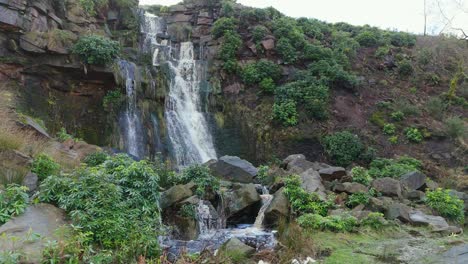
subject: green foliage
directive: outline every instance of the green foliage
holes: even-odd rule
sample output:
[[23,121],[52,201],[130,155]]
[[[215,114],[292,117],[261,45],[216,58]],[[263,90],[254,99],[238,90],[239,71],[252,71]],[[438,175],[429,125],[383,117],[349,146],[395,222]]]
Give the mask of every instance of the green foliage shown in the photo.
[[109,158],[109,155],[106,153],[102,151],[97,151],[99,152],[95,152],[88,155],[83,159],[83,161],[87,166],[91,167],[95,167],[102,164],[103,163]]
[[337,232],[349,232],[353,230],[357,226],[358,222],[356,218],[352,216],[346,215],[342,215],[322,216],[318,214],[309,213],[301,216],[297,219],[299,225],[304,228],[309,228],[314,229],[327,230]]
[[357,167],[352,168],[351,173],[353,182],[361,183],[362,184],[368,186],[372,180],[372,178],[369,174],[369,172],[364,168],[359,166],[355,166]]
[[279,39],[276,45],[276,48],[278,53],[282,59],[285,64],[294,64],[297,60],[298,59],[297,52],[294,46],[291,44],[289,39],[285,38],[280,38],[282,39]]
[[221,2],[221,15],[225,17],[232,17],[234,14],[234,5],[236,1],[234,0],[224,0],[222,1]]
[[8,184],[5,189],[0,189],[0,225],[1,225],[8,221],[12,217],[17,216],[23,213],[28,205],[29,197],[27,193],[28,189],[29,188],[15,184]]
[[460,223],[464,223],[464,202],[460,199],[450,193],[450,190],[444,190],[440,188],[433,191],[428,190],[426,193],[426,204],[430,207],[436,211],[442,216]]
[[259,166],[257,175],[256,177],[261,184],[266,185],[268,180],[269,175],[268,174],[269,170],[269,166],[264,165],[260,165],[262,166]]
[[279,103],[275,103],[273,106],[273,110],[272,117],[273,119],[278,121],[284,126],[293,126],[297,125],[298,121],[298,115],[296,106],[296,102],[292,100],[286,100],[284,101]]
[[264,37],[268,34],[268,30],[265,26],[259,25],[258,25],[254,27],[252,32],[252,36],[255,43],[258,43],[263,40]]
[[298,25],[307,37],[319,40],[322,40],[324,37],[324,35],[330,33],[330,27],[325,23],[316,19],[308,18],[298,18],[297,21]]
[[259,84],[259,85],[262,90],[263,91],[267,93],[272,93],[275,89],[276,86],[275,83],[272,78],[268,77],[269,78],[264,78]]
[[152,165],[145,161],[136,162],[126,155],[121,154],[109,158],[106,162],[96,167],[81,167],[74,171],[70,175],[50,176],[42,182],[39,199],[43,202],[54,203],[67,211],[74,224],[80,226],[85,234],[91,232],[90,243],[98,245],[104,250],[108,249],[117,251],[114,262],[127,263],[134,262],[139,255],[151,259],[159,256],[159,248],[157,238],[160,227],[158,218],[160,218],[158,204],[159,197],[158,186],[159,175],[153,170]]
[[272,30],[274,35],[278,40],[283,38],[289,40],[289,43],[293,45],[296,49],[304,46],[306,42],[304,33],[303,33],[296,20],[292,18],[288,17],[281,17],[274,20],[272,24]]
[[370,122],[382,128],[385,126],[386,122],[385,123],[384,113],[381,111],[377,111],[373,113],[372,114],[370,118]]
[[352,89],[358,84],[356,76],[344,70],[343,66],[339,64],[333,60],[320,60],[310,65],[309,69],[309,73],[316,77],[324,83],[325,83],[330,87]]
[[34,158],[31,168],[31,172],[32,172],[37,174],[39,179],[43,180],[49,176],[59,173],[60,169],[60,165],[58,164],[51,158],[45,154],[41,154]]
[[394,124],[388,123],[383,126],[383,130],[384,134],[389,135],[394,135],[396,131],[396,126]]
[[385,219],[383,214],[379,212],[370,212],[366,217],[361,220],[360,225],[363,226],[368,226],[374,229],[378,229],[384,226],[386,223]]
[[353,161],[357,161],[364,150],[364,146],[358,136],[346,131],[335,133],[324,138],[324,146],[325,150],[328,155],[337,165],[342,166],[346,166],[350,165]]
[[93,65],[105,65],[109,63],[119,55],[120,49],[119,43],[104,37],[96,35],[89,35],[87,36],[81,37],[73,47],[72,52],[80,57],[81,60],[85,63]]
[[106,108],[118,106],[123,100],[123,98],[122,93],[118,90],[110,90],[112,91],[108,91],[106,95],[104,96],[103,101],[103,107]]
[[210,170],[207,166],[201,165],[192,165],[184,170],[180,176],[179,184],[186,184],[192,181],[197,185],[196,194],[202,198],[208,193],[214,193],[219,190],[220,182],[219,184],[219,179],[215,177],[211,174]]
[[346,55],[349,58],[354,58],[356,54],[358,49],[360,48],[360,44],[353,38],[352,38],[350,33],[346,32],[338,31],[333,31],[331,35],[331,40],[332,48],[333,50]]
[[351,208],[361,204],[366,205],[369,203],[370,196],[368,193],[364,192],[358,192],[350,195],[347,200],[346,205]]
[[390,116],[392,120],[397,121],[397,122],[400,121],[404,120],[405,116],[403,112],[401,111],[394,111],[396,112],[392,112]]
[[418,128],[408,128],[406,129],[405,130],[405,135],[408,140],[412,142],[417,143],[421,142],[423,140],[423,136],[421,132]]
[[398,178],[404,174],[409,172],[418,171],[422,170],[422,164],[419,160],[405,156],[403,156],[396,159],[392,159],[378,158],[374,160],[370,164],[369,175],[374,178],[380,178],[385,177]]
[[398,47],[413,47],[416,43],[416,35],[404,32],[396,32],[388,31],[390,32],[385,32],[385,36],[384,37],[388,39],[391,45]]
[[412,75],[414,71],[413,67],[410,61],[406,59],[401,61],[400,61],[397,66],[398,66],[398,73],[400,76],[407,77]]
[[321,201],[317,194],[308,192],[301,187],[301,181],[300,177],[296,175],[293,175],[286,178],[285,182],[284,193],[288,199],[294,212],[298,215],[306,214],[308,213],[317,214],[322,216],[326,216],[329,208],[333,207],[333,202],[325,202]]
[[373,47],[378,45],[379,43],[379,34],[375,31],[362,31],[362,32],[358,34],[355,38],[358,43],[362,46],[367,47]]
[[390,47],[388,46],[382,46],[378,48],[375,53],[375,57],[380,59],[384,58],[387,54],[388,55],[390,51]]
[[446,111],[447,105],[440,97],[432,97],[426,104],[426,109],[432,117],[439,119],[442,119],[443,116],[445,111]]
[[281,76],[281,69],[278,65],[271,61],[267,60],[262,60],[246,65],[242,71],[242,78],[245,83],[249,85],[259,84],[263,79],[270,78],[276,82]]
[[232,33],[230,32],[236,32],[237,28],[237,20],[233,18],[225,17],[223,17],[214,22],[212,29],[212,33],[215,38],[219,38],[223,36],[230,35],[226,32]]
[[196,213],[195,206],[191,204],[186,204],[182,205],[179,211],[180,216],[188,218],[195,219],[196,217]]
[[236,57],[238,51],[242,44],[242,40],[237,32],[229,31],[229,33],[225,35],[221,45],[220,52],[220,59],[224,62],[223,67],[224,70],[229,73],[233,73],[237,72],[238,68]]
[[445,122],[445,130],[447,135],[454,139],[467,136],[466,127],[465,123],[462,118],[456,116],[448,118]]
[[401,111],[405,116],[415,115],[419,115],[420,113],[420,109],[415,104],[410,102],[410,101],[403,99],[399,99],[395,101],[393,105],[393,109],[397,111]]
[[59,131],[56,136],[59,141],[62,142],[67,141],[65,140],[73,139],[73,136],[67,133],[66,129],[62,127]]
[[397,144],[398,142],[398,136],[395,135],[395,136],[388,137],[390,138],[388,139],[391,144]]

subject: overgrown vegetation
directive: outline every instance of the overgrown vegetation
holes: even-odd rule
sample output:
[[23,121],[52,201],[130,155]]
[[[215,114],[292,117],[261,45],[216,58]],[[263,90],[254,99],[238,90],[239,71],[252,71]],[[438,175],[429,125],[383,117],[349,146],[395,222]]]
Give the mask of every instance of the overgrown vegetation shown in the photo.
[[120,49],[119,43],[102,36],[96,35],[89,35],[87,36],[81,37],[73,47],[72,52],[80,57],[80,58],[84,63],[92,65],[105,65],[109,63],[119,55]]
[[31,172],[36,173],[39,179],[43,180],[49,176],[58,174],[60,170],[60,165],[53,160],[52,158],[45,154],[41,154],[36,157],[35,157],[31,166]]
[[192,181],[196,184],[197,188],[195,192],[199,197],[203,198],[207,194],[211,193],[212,194],[219,190],[220,182],[219,184],[219,179],[215,177],[211,174],[210,170],[207,166],[201,165],[193,165],[183,170],[177,182],[177,184],[186,184]]
[[333,201],[328,202],[324,202],[319,198],[318,193],[308,192],[301,187],[301,180],[299,176],[293,175],[286,178],[285,183],[285,187],[284,192],[288,199],[291,205],[292,210],[298,215],[307,214],[314,214],[322,216],[326,216],[329,208],[333,207]]
[[28,204],[29,198],[27,192],[29,188],[15,184],[9,184],[3,189],[0,188],[0,225],[1,225],[8,221],[12,217],[22,214],[25,210]]
[[370,164],[369,170],[368,172],[371,177],[376,178],[387,177],[398,178],[404,174],[409,172],[418,171],[422,170],[422,163],[418,160],[407,156],[403,156],[396,159],[392,159],[380,158],[374,159]]
[[426,204],[430,207],[436,211],[442,216],[460,223],[464,223],[464,202],[460,199],[450,193],[450,190],[446,190],[439,188],[432,191],[428,190],[426,193]]
[[365,148],[358,136],[346,131],[335,133],[324,138],[324,147],[326,152],[335,163],[340,166],[346,166],[350,165],[353,161],[357,161],[361,155]]

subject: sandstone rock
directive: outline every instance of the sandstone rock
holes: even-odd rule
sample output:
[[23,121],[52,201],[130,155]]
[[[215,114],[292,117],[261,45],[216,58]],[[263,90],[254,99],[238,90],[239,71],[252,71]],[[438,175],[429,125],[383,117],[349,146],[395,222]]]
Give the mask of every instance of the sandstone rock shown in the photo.
[[44,53],[46,52],[47,40],[48,42],[47,36],[45,33],[35,32],[28,32],[26,33],[20,37],[20,46],[23,50],[34,53]]
[[400,177],[401,186],[407,189],[408,190],[418,190],[424,187],[426,182],[426,175],[418,171],[413,171],[415,172],[410,172],[403,175]]
[[397,219],[403,222],[403,223],[407,223],[411,222],[410,214],[412,210],[411,208],[403,204],[397,203],[395,203],[390,205],[387,209],[385,213],[385,217],[390,220],[394,220]]
[[176,15],[168,17],[167,19],[167,23],[187,23],[191,21],[192,20],[192,16],[190,15],[180,14],[176,14]]
[[192,190],[195,186],[196,185],[192,182],[189,183],[184,185],[176,185],[165,191],[161,194],[160,205],[162,210],[169,207],[192,196],[193,194]]
[[239,239],[235,238],[231,238],[230,240],[225,243],[222,247],[223,250],[227,252],[235,252],[238,254],[240,254],[248,257],[255,253],[255,248],[249,246],[240,241]]
[[422,225],[427,225],[431,227],[434,231],[441,231],[449,228],[448,224],[444,218],[440,216],[427,215],[420,211],[414,211],[409,214],[409,217],[412,223]]
[[[13,250],[22,252],[27,257],[28,261],[27,263],[39,263],[42,259],[42,252],[46,244],[44,241],[58,239],[55,235],[55,231],[62,226],[67,224],[65,211],[49,204],[44,204],[42,203],[28,207],[24,213],[12,219],[0,227],[0,233],[6,237],[15,237],[15,239],[0,239],[0,249],[8,251]],[[39,234],[42,238],[38,240],[31,240],[31,232]]]
[[229,85],[223,88],[223,92],[225,93],[232,94],[239,94],[239,92],[243,90],[243,85],[240,83],[236,82],[234,83]]
[[0,29],[4,29],[10,31],[15,31],[24,30],[24,25],[23,16],[16,10],[11,9],[2,5],[0,5]]
[[284,193],[284,189],[282,188],[275,193],[271,202],[267,209],[266,208],[265,213],[264,224],[267,226],[273,226],[277,224],[279,219],[283,218],[287,218],[289,214],[289,201]]
[[307,191],[312,193],[314,192],[318,194],[321,199],[326,199],[325,188],[322,182],[321,178],[318,172],[313,169],[308,169],[299,175],[301,179],[302,182],[301,187]]
[[228,218],[240,213],[245,214],[249,214],[252,212],[256,211],[261,204],[261,198],[254,184],[248,184],[234,183],[232,186],[232,191],[228,191],[223,194],[224,198],[226,214]]
[[24,116],[24,119],[25,125],[34,130],[38,133],[38,135],[42,136],[46,138],[51,138],[50,136],[44,128],[38,123],[33,119],[28,116]]
[[264,49],[267,51],[273,50],[275,47],[275,40],[273,38],[269,38],[269,39],[262,40],[261,43]]
[[401,189],[400,182],[394,179],[387,177],[383,178],[381,178],[374,180],[371,184],[371,186],[377,190],[377,191],[382,193],[383,195],[388,196],[401,197]]
[[367,192],[369,188],[359,183],[353,182],[345,182],[343,183],[337,183],[334,188],[334,191],[337,192],[345,192],[349,194],[352,194],[360,192]]
[[22,185],[28,187],[28,193],[31,194],[35,193],[38,187],[38,178],[37,174],[30,172],[23,178]]
[[198,17],[197,21],[197,25],[211,25],[213,23],[213,19],[205,17]]
[[286,169],[288,172],[292,173],[299,174],[309,169],[314,167],[314,163],[306,160],[305,156],[301,154],[296,154],[288,156],[286,159],[283,160],[282,167]]
[[188,10],[184,5],[180,4],[175,4],[177,5],[173,5],[169,7],[169,11],[170,13],[181,12],[186,12]]
[[346,171],[344,168],[340,167],[330,167],[328,168],[324,168],[319,170],[319,173],[323,180],[330,181],[336,180],[340,180],[342,177],[346,176]]
[[222,156],[219,160],[215,162],[211,162],[208,166],[214,176],[230,181],[236,182],[247,183],[251,183],[256,175],[257,175],[258,171],[251,163],[238,157],[232,156]]

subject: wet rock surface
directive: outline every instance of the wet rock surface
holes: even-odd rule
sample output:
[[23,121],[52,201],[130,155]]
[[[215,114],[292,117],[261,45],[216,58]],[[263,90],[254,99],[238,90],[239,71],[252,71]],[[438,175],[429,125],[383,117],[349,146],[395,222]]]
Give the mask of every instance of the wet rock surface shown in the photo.
[[249,162],[238,157],[232,156],[222,156],[218,161],[214,162],[210,162],[208,165],[212,173],[216,176],[223,179],[230,181],[244,183],[251,183],[258,172],[257,168],[256,168]]

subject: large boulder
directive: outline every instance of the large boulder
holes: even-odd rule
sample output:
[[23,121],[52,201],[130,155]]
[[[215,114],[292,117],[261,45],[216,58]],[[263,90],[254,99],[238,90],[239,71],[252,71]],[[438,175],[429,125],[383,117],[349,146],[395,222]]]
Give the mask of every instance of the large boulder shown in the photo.
[[306,160],[305,156],[302,154],[294,154],[287,157],[287,158],[283,160],[282,167],[291,173],[299,174],[309,169],[314,167],[314,163]]
[[241,219],[250,218],[248,219],[255,218],[259,208],[261,205],[261,198],[254,184],[247,184],[235,183],[226,191],[223,193],[226,214],[228,221],[239,222]]
[[256,249],[245,244],[237,238],[233,237],[235,238],[232,238],[228,241],[222,246],[222,250],[227,252],[231,252],[237,254],[244,255],[242,256],[248,257],[255,253]]
[[256,175],[257,175],[258,171],[251,163],[247,161],[234,156],[224,156],[215,161],[209,161],[207,164],[211,171],[214,176],[230,181],[244,183],[251,183]]
[[409,217],[412,223],[418,225],[425,225],[429,226],[435,231],[441,231],[445,230],[449,228],[449,225],[444,218],[440,216],[428,215],[420,211],[414,211],[409,214]]
[[339,180],[345,176],[346,176],[346,171],[344,168],[340,167],[327,167],[329,168],[324,168],[319,170],[319,173],[323,180],[328,181],[330,181]]
[[343,183],[337,183],[334,187],[334,191],[337,192],[345,192],[349,194],[352,194],[360,192],[367,192],[369,188],[362,184],[354,182],[345,182]]
[[396,197],[400,197],[402,196],[401,191],[401,186],[399,181],[392,178],[386,177],[384,178],[380,178],[373,181],[371,185],[375,190],[381,193],[383,194],[381,195]]
[[301,182],[301,187],[305,190],[311,193],[317,193],[321,199],[326,199],[325,187],[322,183],[322,179],[317,171],[312,168],[307,170],[300,174]]
[[419,190],[425,186],[426,182],[426,175],[418,171],[413,171],[415,172],[410,172],[403,175],[400,177],[401,186],[407,190],[411,191],[412,190]]
[[176,185],[165,191],[161,194],[160,205],[162,210],[169,207],[190,197],[194,194],[192,190],[195,186],[196,185],[192,182],[189,183],[184,185]]
[[[44,241],[59,239],[56,236],[56,230],[61,227],[67,224],[65,211],[49,204],[41,204],[43,203],[27,207],[24,213],[12,219],[0,227],[0,235],[5,237],[5,239],[0,239],[0,249],[7,251],[17,251],[22,252],[27,257],[28,261],[27,263],[40,263],[42,256],[42,252],[45,246]],[[39,234],[42,239],[36,240],[31,240],[31,234]]]
[[389,205],[385,213],[385,217],[390,220],[394,220],[397,219],[404,223],[408,223],[411,222],[410,213],[412,212],[412,208],[406,205],[399,203],[394,203],[390,205]]
[[284,188],[281,188],[274,194],[272,200],[267,208],[264,213],[265,214],[264,221],[265,226],[269,227],[274,226],[277,224],[278,220],[282,218],[286,218],[289,214],[289,201],[285,194],[284,193]]

